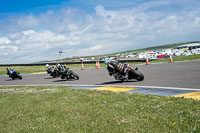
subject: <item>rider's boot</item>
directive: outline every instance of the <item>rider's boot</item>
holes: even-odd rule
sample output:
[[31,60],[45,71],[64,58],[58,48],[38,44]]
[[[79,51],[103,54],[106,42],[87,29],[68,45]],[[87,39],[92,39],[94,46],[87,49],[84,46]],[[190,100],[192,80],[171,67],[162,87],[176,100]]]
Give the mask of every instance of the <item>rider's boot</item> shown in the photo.
[[123,79],[126,81],[128,81],[128,75],[124,75],[126,76],[123,76]]

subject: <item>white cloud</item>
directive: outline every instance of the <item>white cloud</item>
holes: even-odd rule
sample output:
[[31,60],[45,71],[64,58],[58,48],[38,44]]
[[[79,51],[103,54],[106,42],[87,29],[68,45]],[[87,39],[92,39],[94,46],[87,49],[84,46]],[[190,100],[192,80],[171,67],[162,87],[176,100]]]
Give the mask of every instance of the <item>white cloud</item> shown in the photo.
[[195,23],[196,25],[200,25],[200,17],[196,17],[195,19]]
[[27,31],[23,31],[21,32],[25,35],[29,35],[35,33],[35,31],[33,30],[25,30]]
[[42,43],[49,43],[49,44],[53,43],[66,41],[67,39],[64,35],[60,34],[57,34],[51,31],[45,31],[41,32],[31,32],[31,34],[29,33],[27,33],[22,36],[17,40],[13,42],[18,45],[23,44],[27,43],[26,44]]
[[9,44],[11,42],[8,38],[4,37],[1,37],[0,40],[0,45],[5,44]]
[[17,52],[18,48],[17,46],[0,46],[0,51],[5,51],[0,54],[10,55],[9,54]]
[[98,50],[102,48],[101,45],[94,45],[96,46],[89,47],[88,50],[91,51]]
[[[17,55],[18,59],[14,60],[18,63],[22,61],[22,63],[44,60],[50,60],[59,58],[58,50],[61,48],[66,51],[65,56],[88,55],[110,53],[114,52],[145,47],[155,45],[187,41],[199,39],[200,29],[200,17],[199,13],[200,11],[198,2],[193,2],[191,3],[186,0],[183,2],[176,0],[172,1],[168,0],[164,1],[152,0],[151,1],[140,3],[128,8],[108,9],[102,5],[97,5],[94,9],[95,13],[89,13],[77,8],[64,8],[60,10],[50,10],[36,16],[32,14],[31,15],[9,18],[8,23],[4,23],[0,19],[0,54],[2,57],[5,53],[11,56]],[[7,59],[1,59],[0,63],[7,63]],[[13,53],[4,50],[9,48]],[[1,35],[6,32],[5,36]],[[10,59],[10,63],[14,63],[12,61]]]

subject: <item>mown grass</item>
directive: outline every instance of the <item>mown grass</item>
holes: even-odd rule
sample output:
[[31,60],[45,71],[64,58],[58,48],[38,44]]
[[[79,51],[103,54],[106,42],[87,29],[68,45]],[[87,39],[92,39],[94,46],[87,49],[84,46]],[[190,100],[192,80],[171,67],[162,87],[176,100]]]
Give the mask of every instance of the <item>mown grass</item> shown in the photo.
[[45,72],[45,66],[0,66],[0,75],[5,75],[6,73],[6,68],[9,67],[21,73],[30,73],[41,72]]
[[[42,66],[9,66],[11,68],[21,73],[21,74],[28,73],[33,73],[42,72],[46,72],[46,66],[44,65],[40,65]],[[6,75],[6,69],[8,66],[0,66],[0,75]],[[67,65],[67,67],[72,69],[75,68],[80,68],[81,70],[81,64],[71,64]],[[95,69],[96,65],[96,64],[84,64],[84,65],[85,68],[94,67]],[[104,66],[106,65],[103,63],[100,64],[102,68]]]
[[[49,132],[47,133],[56,132],[112,132],[116,133],[129,132],[181,132],[179,133],[188,132],[200,132],[200,101],[189,99],[148,95],[121,93],[114,93],[106,91],[84,90],[69,89],[68,87],[45,86],[45,87],[38,86],[36,87],[0,87],[0,128],[0,132],[4,133],[13,132]],[[12,90],[10,91],[4,91],[6,90]]]
[[[44,66],[12,66],[10,67],[20,72],[21,73],[33,73],[42,72],[46,72],[45,68],[47,67]],[[200,59],[200,54],[196,55],[183,56],[173,57],[173,60],[174,62],[179,61],[193,60],[197,60]],[[155,61],[150,61],[150,63],[156,63],[165,62],[169,62],[169,59],[167,59],[163,58],[165,59],[153,60]],[[6,74],[6,70],[7,66],[0,66],[0,75],[4,75]],[[74,68],[81,68],[81,64],[70,64],[68,65],[66,66],[73,69]],[[86,68],[90,68],[88,67],[93,68],[91,67],[95,68],[96,64],[84,64],[85,69]],[[133,62],[135,63],[133,63],[131,62],[127,64],[145,64],[145,62]],[[100,63],[101,68],[106,66],[104,63]]]

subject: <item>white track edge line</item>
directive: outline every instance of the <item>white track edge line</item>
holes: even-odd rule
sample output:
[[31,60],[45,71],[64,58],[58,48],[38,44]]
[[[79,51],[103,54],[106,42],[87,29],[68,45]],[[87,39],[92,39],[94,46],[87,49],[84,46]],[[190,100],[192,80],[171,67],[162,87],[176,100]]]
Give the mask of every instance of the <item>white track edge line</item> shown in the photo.
[[200,91],[200,89],[194,88],[186,88],[170,87],[154,86],[143,86],[127,85],[89,85],[73,84],[30,84],[28,85],[0,85],[0,87],[5,86],[73,86],[88,87],[94,87],[92,86],[97,87],[105,87],[103,86],[110,87],[131,87],[135,88],[133,87],[140,88],[159,89],[163,89],[178,90],[183,90],[196,91]]

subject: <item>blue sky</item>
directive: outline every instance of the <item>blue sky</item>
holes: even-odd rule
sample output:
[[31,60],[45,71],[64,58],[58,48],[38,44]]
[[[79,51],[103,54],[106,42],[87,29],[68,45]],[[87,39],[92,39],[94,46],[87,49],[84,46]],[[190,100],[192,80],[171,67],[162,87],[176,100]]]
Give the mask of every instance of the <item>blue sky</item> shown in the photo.
[[45,11],[41,8],[45,7],[48,7],[52,5],[55,6],[53,5],[58,5],[62,3],[62,2],[66,2],[66,0],[55,0],[57,1],[53,0],[27,0],[29,1],[25,0],[2,0],[1,2],[1,6],[0,11],[1,13],[5,12],[3,13],[14,12],[25,12],[37,9],[38,8],[40,8],[40,11]]
[[0,64],[17,63],[27,63],[46,60],[60,59],[58,52],[61,47],[65,53],[63,53],[62,58],[67,57],[87,55],[106,54],[121,51],[171,43],[190,41],[199,41],[200,29],[200,4],[199,0],[128,0],[55,0],[4,0],[0,2]]

